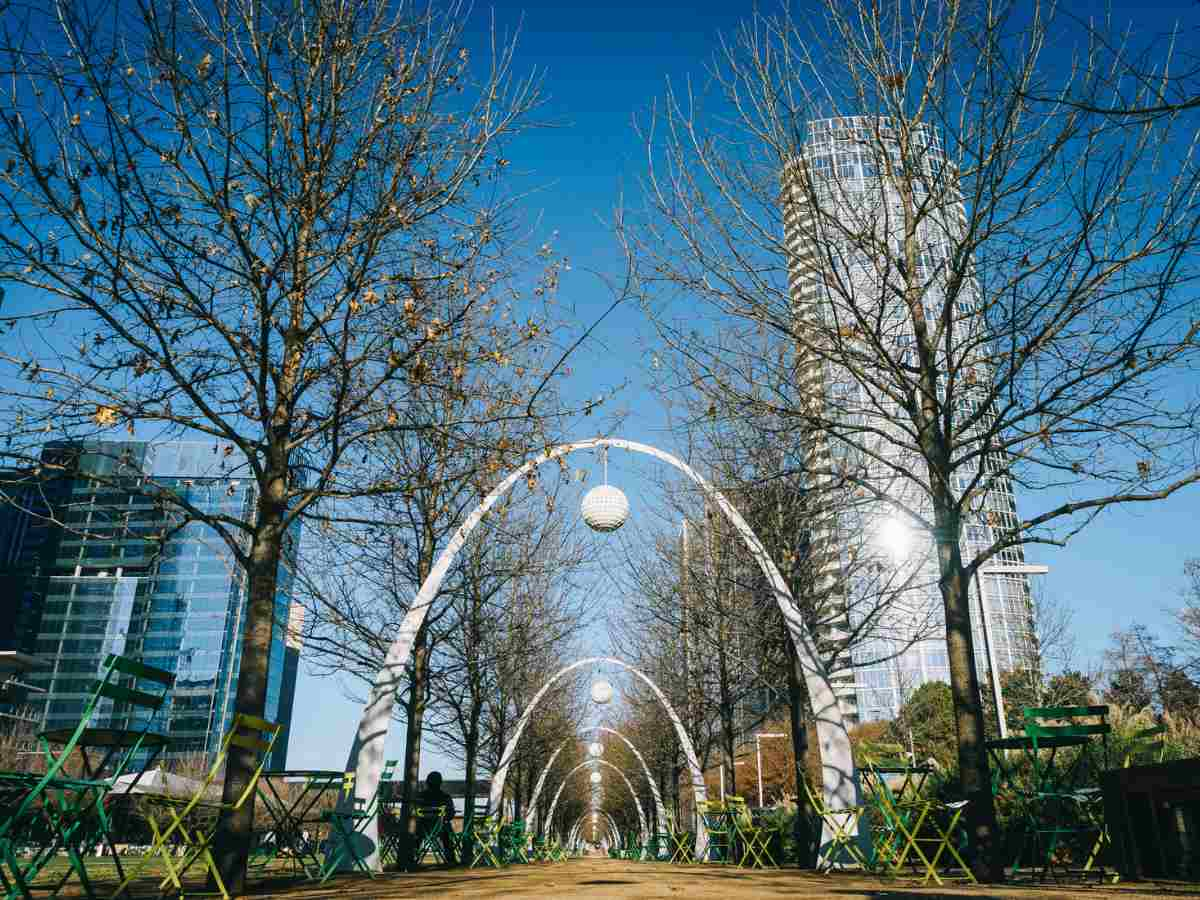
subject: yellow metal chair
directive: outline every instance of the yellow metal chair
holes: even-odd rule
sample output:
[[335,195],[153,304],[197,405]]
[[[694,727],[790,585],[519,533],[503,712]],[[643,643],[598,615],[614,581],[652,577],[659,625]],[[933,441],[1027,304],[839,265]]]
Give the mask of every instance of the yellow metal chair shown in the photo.
[[[117,898],[127,891],[129,885],[157,856],[161,857],[167,873],[158,886],[165,893],[171,886],[180,895],[184,893],[182,878],[197,862],[210,875],[224,900],[230,900],[230,895],[221,877],[211,851],[211,842],[221,815],[238,810],[247,802],[253,802],[259,777],[283,726],[247,714],[237,714],[207,775],[190,799],[151,795],[144,796],[148,809],[147,820],[155,839],[142,864],[121,882],[114,894]],[[234,802],[227,803],[220,799],[217,781],[232,746],[254,753],[256,767],[245,788]],[[180,860],[172,852],[176,843],[185,849]]]
[[744,798],[730,795],[726,799],[727,806],[736,835],[735,848],[741,852],[736,854],[736,861],[739,868],[751,867],[764,868],[777,865],[770,851],[770,843],[776,832],[774,828],[768,826],[755,824],[753,815]]
[[678,825],[668,812],[666,825],[668,840],[667,849],[670,854],[668,862],[672,864],[686,864],[696,862],[693,850],[693,837],[688,831],[679,829]]
[[854,862],[866,870],[870,867],[859,846],[857,834],[859,823],[867,807],[860,805],[837,810],[828,807],[822,798],[813,792],[806,779],[804,783],[805,792],[812,807],[818,814],[823,824],[828,827],[831,835],[829,846],[821,848],[817,862],[817,870],[826,871],[845,864],[838,859],[839,852],[842,851]]
[[504,864],[496,851],[499,844],[501,823],[498,815],[475,816],[471,823],[471,837],[472,857],[469,867],[492,866],[500,869]]

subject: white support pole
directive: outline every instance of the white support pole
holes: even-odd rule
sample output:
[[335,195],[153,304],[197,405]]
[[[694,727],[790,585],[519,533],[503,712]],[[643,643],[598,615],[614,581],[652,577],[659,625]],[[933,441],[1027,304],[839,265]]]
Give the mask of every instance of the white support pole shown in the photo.
[[761,735],[755,734],[756,752],[756,768],[758,788],[758,807],[762,808],[764,804],[763,791],[762,766],[761,739]]
[[764,738],[777,738],[790,740],[791,736],[785,733],[755,733],[755,737],[757,757],[759,807],[761,808],[765,805],[762,774],[761,740]]

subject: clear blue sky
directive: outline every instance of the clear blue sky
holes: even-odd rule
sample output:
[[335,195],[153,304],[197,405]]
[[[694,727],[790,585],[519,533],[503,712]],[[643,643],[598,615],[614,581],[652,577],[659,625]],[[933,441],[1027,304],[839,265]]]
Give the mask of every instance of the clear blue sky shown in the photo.
[[[619,278],[622,258],[607,222],[622,190],[633,205],[645,159],[630,120],[663,93],[664,78],[704,80],[703,67],[717,47],[718,31],[732,31],[751,5],[723,2],[569,2],[500,3],[495,12],[499,30],[522,28],[517,67],[545,69],[547,101],[541,115],[558,127],[536,133],[511,148],[512,170],[526,172],[529,185],[542,187],[527,205],[531,220],[540,216],[539,241],[557,230],[557,248],[571,258],[574,269],[563,282],[562,296],[584,321],[595,317],[609,304],[610,296],[588,268]],[[1075,609],[1074,629],[1082,659],[1098,655],[1112,631],[1136,621],[1165,627],[1163,608],[1176,602],[1184,558],[1199,554],[1200,490],[1193,490],[1157,506],[1109,512],[1065,550],[1034,549],[1029,558],[1052,567],[1044,582],[1045,594]],[[632,383],[619,402],[631,412],[621,436],[653,443],[666,442],[657,401],[643,389],[650,334],[635,307],[618,310],[598,331],[595,342],[576,362],[572,388],[592,394],[627,377]],[[288,762],[290,766],[341,767],[359,712],[330,681],[301,676]],[[1194,29],[1198,5],[1187,4],[1118,4],[1113,19],[1120,23],[1135,17],[1138,34],[1167,31],[1179,16]],[[474,56],[480,62],[490,9],[481,5],[473,15],[471,32],[481,42]],[[427,750],[422,770],[455,768]],[[640,476],[624,468],[625,486],[636,499]],[[389,757],[403,751],[398,727],[388,746]],[[1103,14],[1104,6],[1075,4],[1074,12]]]

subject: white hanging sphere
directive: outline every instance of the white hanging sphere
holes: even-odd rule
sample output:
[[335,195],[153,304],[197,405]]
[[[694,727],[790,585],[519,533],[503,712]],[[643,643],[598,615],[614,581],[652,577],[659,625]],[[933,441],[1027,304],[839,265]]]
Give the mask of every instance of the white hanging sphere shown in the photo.
[[599,758],[603,753],[603,745],[599,742],[592,742],[588,748],[589,755],[595,758]]
[[590,777],[592,784],[600,784],[602,780],[602,776],[600,772],[593,772]]
[[596,704],[601,705],[607,704],[612,700],[614,692],[611,684],[604,680],[600,680],[593,683],[591,690],[591,698]]
[[581,514],[586,524],[597,532],[611,532],[620,528],[627,520],[630,509],[629,503],[624,493],[619,489],[610,485],[600,485],[590,490],[584,497],[581,503]]

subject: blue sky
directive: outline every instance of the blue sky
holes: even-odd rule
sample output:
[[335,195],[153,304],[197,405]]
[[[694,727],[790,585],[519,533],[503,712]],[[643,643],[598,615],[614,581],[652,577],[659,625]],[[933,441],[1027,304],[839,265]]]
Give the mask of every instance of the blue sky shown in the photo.
[[[718,33],[732,31],[752,7],[748,4],[709,2],[503,2],[494,9],[499,31],[521,28],[517,67],[544,70],[546,101],[539,114],[554,127],[531,134],[511,148],[512,170],[538,190],[525,206],[540,241],[557,231],[556,248],[570,258],[574,269],[563,281],[562,298],[585,321],[606,309],[611,296],[593,271],[619,279],[623,260],[608,222],[622,192],[633,207],[645,164],[642,145],[630,122],[662,94],[666,78],[704,85],[704,66],[719,47]],[[1196,533],[1200,517],[1200,488],[1156,505],[1108,512],[1065,549],[1035,548],[1029,552],[1030,561],[1049,564],[1051,572],[1041,580],[1045,596],[1074,610],[1073,630],[1082,665],[1099,656],[1113,630],[1138,622],[1167,629],[1166,607],[1176,604],[1184,559],[1200,554]],[[576,361],[570,388],[581,393],[596,393],[627,378],[630,384],[617,401],[629,414],[620,436],[670,447],[658,401],[645,389],[652,334],[635,306],[619,309],[604,323]],[[302,676],[289,760],[295,766],[340,767],[359,713],[330,681]],[[1195,28],[1198,6],[1192,4],[1116,4],[1114,22],[1135,20],[1135,35],[1165,34],[1180,16],[1185,27]],[[644,465],[614,462],[613,480],[629,490],[638,515],[638,497],[651,494]],[[480,60],[491,8],[476,8],[470,33],[481,42],[475,57]],[[456,768],[426,747],[422,771]],[[399,726],[387,746],[389,757],[403,751]],[[1105,7],[1074,4],[1076,15],[1102,15]]]

